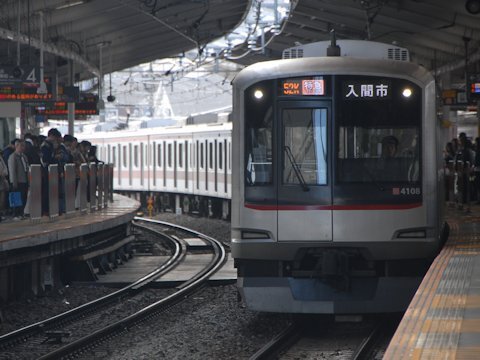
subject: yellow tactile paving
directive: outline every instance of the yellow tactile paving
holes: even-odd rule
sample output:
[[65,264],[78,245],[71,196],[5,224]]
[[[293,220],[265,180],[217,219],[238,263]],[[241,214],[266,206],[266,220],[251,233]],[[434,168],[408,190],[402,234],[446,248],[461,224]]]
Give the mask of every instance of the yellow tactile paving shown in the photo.
[[[463,319],[462,323],[461,324],[460,332],[465,333],[479,333],[480,331],[480,319]],[[478,358],[480,358],[480,351],[478,354]]]
[[415,360],[424,360],[428,359],[437,360],[451,360],[456,359],[455,355],[456,351],[455,349],[433,349],[415,348],[410,359]]
[[405,353],[406,349],[412,349],[415,345],[419,333],[424,323],[418,319],[422,319],[426,316],[428,309],[428,304],[432,301],[433,293],[431,290],[436,288],[441,280],[441,276],[447,265],[453,251],[453,247],[446,247],[442,253],[437,257],[432,265],[431,270],[418,289],[417,294],[412,301],[411,306],[407,310],[404,317],[405,321],[402,321],[392,341],[396,346],[388,348],[386,353],[384,359],[399,359],[408,358]]
[[480,346],[476,347],[466,347],[458,348],[456,352],[456,355],[455,360],[465,360],[480,359]]
[[[422,333],[431,332],[442,333],[463,332],[476,333],[480,333],[480,319],[465,319],[459,318],[457,319],[426,319],[423,324]],[[480,352],[479,357],[480,359]]]
[[[434,332],[459,332],[462,324],[462,320],[460,319],[455,320],[439,319],[428,319],[424,321],[423,326],[421,331],[424,333],[431,332],[435,329]],[[480,332],[480,327],[479,330]]]
[[[434,262],[419,288],[403,318],[385,354],[384,359],[444,359],[453,360],[480,359],[480,340],[478,348],[476,338],[480,332],[480,318],[462,319],[465,309],[473,309],[474,313],[480,314],[480,295],[468,295],[470,280],[476,259],[480,254],[480,218],[477,213],[469,216],[461,216],[449,219],[451,231],[449,241]],[[465,341],[460,341],[461,346],[457,347],[461,336],[467,336]],[[478,233],[472,223],[479,223]]]

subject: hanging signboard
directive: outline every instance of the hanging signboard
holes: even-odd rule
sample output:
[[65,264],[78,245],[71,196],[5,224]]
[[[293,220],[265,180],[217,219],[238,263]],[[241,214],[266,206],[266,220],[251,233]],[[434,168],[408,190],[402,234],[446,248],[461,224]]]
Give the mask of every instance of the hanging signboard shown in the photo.
[[39,66],[25,65],[20,66],[6,65],[0,65],[0,85],[11,86],[39,86],[39,79],[40,71]]
[[37,87],[25,87],[3,86],[0,85],[0,102],[3,101],[53,101],[54,98],[52,93],[50,89],[46,94],[37,94]]

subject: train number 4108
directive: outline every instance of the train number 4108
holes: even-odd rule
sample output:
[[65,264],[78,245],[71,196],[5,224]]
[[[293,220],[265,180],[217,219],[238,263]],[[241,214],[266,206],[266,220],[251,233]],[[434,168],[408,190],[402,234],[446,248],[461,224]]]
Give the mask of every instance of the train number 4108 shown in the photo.
[[403,188],[398,187],[394,187],[393,189],[392,187],[392,194],[395,195],[420,195],[421,193],[421,188],[419,187],[401,187]]

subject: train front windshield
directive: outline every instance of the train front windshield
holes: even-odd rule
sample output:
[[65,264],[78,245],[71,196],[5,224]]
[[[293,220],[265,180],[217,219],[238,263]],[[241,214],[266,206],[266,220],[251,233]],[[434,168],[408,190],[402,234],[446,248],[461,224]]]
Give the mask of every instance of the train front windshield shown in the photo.
[[[369,76],[321,76],[263,81],[252,86],[245,93],[245,191],[246,201],[282,204],[357,203],[389,203],[393,196],[401,202],[417,201],[421,199],[421,166],[422,92],[420,87],[407,80]],[[397,193],[405,188],[407,192],[400,200]]]
[[341,85],[337,92],[337,140],[338,144],[337,175],[337,183],[396,182],[418,182],[420,178],[421,100],[421,93],[419,88],[413,84],[403,80],[390,80],[348,77],[339,79],[337,83]]

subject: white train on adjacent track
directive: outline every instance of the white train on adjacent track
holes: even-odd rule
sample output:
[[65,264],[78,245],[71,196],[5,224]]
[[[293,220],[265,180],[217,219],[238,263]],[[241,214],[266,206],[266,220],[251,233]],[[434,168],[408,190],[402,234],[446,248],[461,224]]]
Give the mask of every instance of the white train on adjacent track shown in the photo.
[[145,206],[147,196],[154,196],[154,206],[159,210],[169,208],[175,211],[192,212],[226,218],[230,217],[231,179],[231,157],[232,147],[231,138],[232,124],[228,122],[220,124],[208,124],[134,130],[127,130],[97,133],[86,136],[79,135],[79,139],[91,141],[97,148],[97,155],[101,161],[114,164],[114,191],[139,198]]

